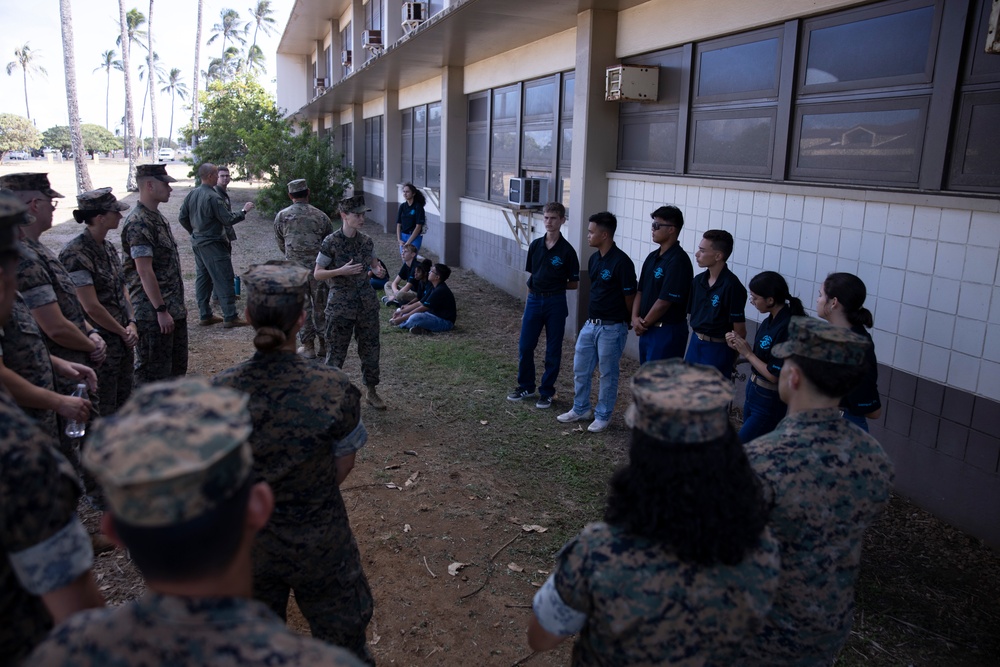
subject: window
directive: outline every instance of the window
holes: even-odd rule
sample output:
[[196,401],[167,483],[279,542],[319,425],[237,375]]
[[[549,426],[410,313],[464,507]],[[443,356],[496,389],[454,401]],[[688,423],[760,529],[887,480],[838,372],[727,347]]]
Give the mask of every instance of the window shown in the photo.
[[363,176],[380,180],[383,176],[382,162],[383,156],[383,116],[377,116],[372,118],[365,119],[364,124],[365,129],[364,164]]
[[466,152],[466,194],[472,197],[487,199],[487,176],[489,160],[489,119],[490,91],[472,94],[468,98],[467,143]]
[[[364,28],[366,31],[377,30],[382,31],[382,44],[386,44],[383,22],[382,0],[368,0],[364,7],[365,21]],[[366,61],[374,57],[377,53],[364,49],[366,54],[365,59]]]
[[433,188],[440,188],[441,184],[441,129],[442,125],[441,102],[428,104],[427,119],[427,128],[426,177],[425,186]]
[[[345,78],[351,74],[352,70],[352,63],[354,58],[353,43],[353,38],[351,26],[349,21],[341,32],[341,37],[342,51],[341,56],[342,78]],[[344,56],[350,53],[350,62],[345,62],[346,58]]]
[[340,128],[341,150],[345,164],[352,167],[354,166],[353,139],[353,123],[342,124]]
[[571,170],[574,96],[575,90],[575,76],[572,72],[563,76],[560,104],[559,127],[559,141],[554,199],[562,203],[567,209],[570,205],[571,193]]
[[627,170],[669,173],[677,171],[678,126],[682,77],[685,65],[682,49],[673,49],[664,52],[626,60],[626,64],[654,65],[659,67],[658,100],[649,103],[627,102],[621,103],[619,118],[619,167]]
[[506,202],[510,179],[519,175],[517,168],[519,148],[520,85],[515,85],[493,90],[492,98],[489,188],[489,199]]
[[406,109],[401,112],[402,120],[401,151],[401,178],[403,182],[411,182],[418,187],[440,187],[441,141],[441,104],[438,102]]
[[333,77],[333,63],[332,48],[329,46],[324,49],[324,57],[325,69],[324,76],[326,79],[327,86],[332,86],[334,82]]

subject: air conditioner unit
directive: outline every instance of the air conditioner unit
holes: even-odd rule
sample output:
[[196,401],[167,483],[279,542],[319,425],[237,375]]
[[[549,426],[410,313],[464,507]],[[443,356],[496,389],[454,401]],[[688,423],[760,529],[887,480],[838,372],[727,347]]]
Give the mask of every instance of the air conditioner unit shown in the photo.
[[658,90],[659,66],[623,65],[606,68],[606,101],[632,101],[649,102],[657,100]]
[[512,178],[510,181],[508,202],[523,208],[539,207],[544,204],[548,196],[548,178]]
[[327,85],[327,81],[325,77],[317,77],[314,83],[314,87],[318,89],[325,89]]
[[402,2],[402,20],[404,23],[409,22],[424,22],[427,18],[427,4],[424,2]]
[[350,67],[352,64],[352,50],[343,50],[341,53],[341,62],[342,66],[346,67]]
[[362,40],[364,48],[374,52],[381,52],[383,48],[382,30],[367,30],[362,32]]

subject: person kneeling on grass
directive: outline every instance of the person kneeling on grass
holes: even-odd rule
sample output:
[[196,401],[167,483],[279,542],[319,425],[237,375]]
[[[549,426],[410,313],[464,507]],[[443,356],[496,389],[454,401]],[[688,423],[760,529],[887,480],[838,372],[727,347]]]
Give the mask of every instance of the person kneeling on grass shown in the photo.
[[423,299],[404,306],[396,310],[390,321],[391,324],[397,325],[402,329],[410,329],[411,333],[420,335],[436,332],[449,331],[454,327],[457,315],[457,309],[454,296],[446,283],[451,271],[447,265],[438,263],[431,268],[428,275],[430,283],[433,287],[429,294]]

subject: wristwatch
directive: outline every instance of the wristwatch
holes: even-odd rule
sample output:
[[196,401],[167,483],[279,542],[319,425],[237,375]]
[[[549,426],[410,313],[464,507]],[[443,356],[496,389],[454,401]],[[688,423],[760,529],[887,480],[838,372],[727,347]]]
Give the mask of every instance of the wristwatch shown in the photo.
[[166,303],[164,303],[157,307],[155,308],[155,312],[160,313],[162,313],[167,312],[168,308]]

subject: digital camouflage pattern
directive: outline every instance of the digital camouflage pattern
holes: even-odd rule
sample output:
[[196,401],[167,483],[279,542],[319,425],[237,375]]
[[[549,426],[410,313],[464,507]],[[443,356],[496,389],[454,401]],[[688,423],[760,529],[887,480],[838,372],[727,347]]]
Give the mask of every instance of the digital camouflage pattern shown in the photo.
[[373,600],[336,478],[336,458],[354,453],[364,445],[368,437],[360,417],[360,393],[341,370],[318,364],[287,350],[267,353],[257,352],[251,359],[217,375],[213,383],[245,392],[250,396],[249,409],[253,419],[252,445],[255,478],[269,482],[275,497],[275,511],[267,526],[258,534],[254,547],[254,595],[284,619],[290,589],[295,591],[296,602],[310,625],[313,636],[346,647],[369,662],[364,633],[373,613]]
[[287,183],[287,190],[289,194],[294,194],[306,191],[308,188],[307,181],[304,179],[295,179]]
[[168,175],[165,164],[150,164],[138,165],[136,168],[136,178],[154,178],[163,182],[168,183],[176,182],[176,179]]
[[364,195],[354,195],[354,196],[341,199],[338,204],[341,211],[348,213],[360,214],[371,211],[372,209],[366,205]]
[[288,261],[273,260],[263,264],[251,265],[242,277],[246,285],[248,305],[279,306],[291,304],[302,303],[308,290],[309,271],[296,263]]
[[856,366],[864,363],[866,353],[872,345],[871,341],[843,327],[837,327],[823,320],[806,316],[795,316],[790,319],[788,330],[788,340],[773,347],[772,355],[782,359],[794,355],[834,364]]
[[729,408],[734,396],[734,387],[714,367],[687,363],[678,358],[647,362],[640,367],[631,380],[631,386],[634,402],[625,414],[627,424],[667,443],[701,443],[721,438],[729,428]]
[[79,223],[84,222],[86,216],[84,214],[93,212],[100,213],[118,211],[124,211],[130,208],[128,204],[119,201],[112,193],[112,188],[107,187],[85,192],[77,195],[77,209],[73,211],[74,219]]
[[[27,591],[28,587],[45,593],[66,585],[92,567],[93,555],[88,539],[78,545],[79,532],[86,536],[75,515],[79,492],[73,467],[53,448],[54,443],[15,405],[7,390],[0,386],[0,662],[16,661],[41,640],[52,625],[51,618],[41,599]],[[21,581],[13,568],[14,564],[35,581]],[[78,544],[76,552],[64,549],[71,543]],[[70,539],[60,539],[61,533]]]
[[338,268],[352,261],[363,266],[363,270],[355,275],[329,278],[329,294],[326,309],[326,338],[328,349],[326,364],[341,368],[345,360],[352,336],[357,338],[359,355],[361,360],[364,385],[369,386],[378,385],[380,348],[379,333],[379,301],[366,273],[374,257],[374,244],[371,238],[359,231],[354,237],[347,237],[342,230],[338,230],[324,239],[315,263],[322,268]]
[[838,407],[788,414],[773,431],[744,445],[752,466],[763,480],[765,495],[773,501],[769,527],[781,546],[781,582],[764,628],[747,647],[744,656],[747,665],[831,665],[849,634],[853,618],[855,584],[862,547],[863,534],[888,502],[893,475],[891,462],[877,440],[841,417]]
[[134,526],[143,527],[169,526],[198,517],[234,495],[248,477],[253,462],[248,439],[251,429],[246,395],[213,386],[205,379],[193,377],[147,385],[138,390],[117,414],[95,422],[84,455],[84,465],[100,482],[110,508],[117,519]]
[[337,667],[361,667],[361,663],[344,650],[292,632],[261,603],[241,598],[186,598],[150,593],[139,599],[119,606],[80,612],[61,625],[24,663],[29,666],[72,665],[79,667],[105,667],[109,665],[200,665],[216,667],[304,667],[318,665]]
[[[49,352],[43,335],[19,292],[15,297],[10,318],[0,331],[0,355],[6,367],[35,386],[51,391],[56,391],[54,375]],[[58,438],[56,413],[51,410],[36,408],[27,408],[23,411],[36,422],[43,432],[54,439]]]
[[187,312],[184,300],[184,290],[176,241],[168,223],[161,213],[149,209],[138,202],[122,224],[121,238],[124,264],[123,268],[133,307],[135,320],[156,322],[156,314],[154,308],[144,290],[135,267],[135,257],[151,257],[153,270],[163,298],[172,317],[176,320],[186,319]]
[[[304,345],[314,341],[318,333],[324,335],[326,324],[324,310],[328,293],[328,284],[312,277],[312,273],[321,244],[326,237],[333,233],[333,227],[330,218],[319,209],[305,202],[295,202],[290,206],[278,212],[274,221],[275,238],[279,250],[287,260],[300,264],[309,271],[309,296],[305,305],[306,321],[299,334],[300,340]],[[289,184],[302,182],[302,190],[307,189],[303,179]]]
[[7,189],[14,191],[27,191],[25,192],[37,191],[49,198],[65,198],[63,195],[52,189],[46,173],[30,172],[19,172],[0,176],[0,188]]
[[592,523],[560,551],[552,577],[559,596],[567,606],[588,616],[573,649],[572,665],[576,667],[594,665],[730,665],[745,637],[758,631],[768,611],[777,584],[779,567],[778,544],[766,530],[762,535],[760,545],[737,566],[705,566],[679,560],[669,548],[646,538],[632,536],[606,523]]
[[27,208],[18,198],[14,196],[12,191],[0,189],[0,250],[7,250],[16,247],[17,241],[17,230],[19,226],[30,224],[33,220],[27,213]]

